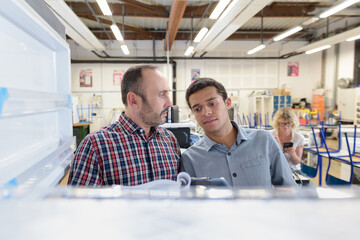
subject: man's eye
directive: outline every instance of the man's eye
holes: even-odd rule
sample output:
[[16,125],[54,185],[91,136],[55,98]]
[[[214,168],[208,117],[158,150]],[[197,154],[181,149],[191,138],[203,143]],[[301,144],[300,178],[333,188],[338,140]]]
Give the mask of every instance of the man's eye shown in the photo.
[[201,111],[200,110],[200,108],[196,108],[192,111],[197,112]]
[[210,106],[215,106],[216,104],[216,102],[212,102],[211,101]]

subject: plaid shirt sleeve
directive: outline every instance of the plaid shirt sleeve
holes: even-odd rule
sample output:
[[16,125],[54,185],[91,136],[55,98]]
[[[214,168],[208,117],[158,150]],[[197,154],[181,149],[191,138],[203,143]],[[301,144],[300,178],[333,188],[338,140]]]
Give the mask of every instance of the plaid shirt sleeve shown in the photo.
[[74,158],[71,168],[68,183],[70,185],[85,185],[90,186],[103,185],[103,182],[95,148],[91,140],[91,137],[87,136],[81,143],[77,149]]

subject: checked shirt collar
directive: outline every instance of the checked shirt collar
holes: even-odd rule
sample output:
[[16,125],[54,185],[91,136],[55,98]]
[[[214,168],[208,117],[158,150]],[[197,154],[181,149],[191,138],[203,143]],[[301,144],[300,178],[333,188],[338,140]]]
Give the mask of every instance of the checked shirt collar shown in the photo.
[[[140,131],[142,130],[142,128],[125,115],[125,112],[122,112],[119,118],[119,127],[129,132],[129,134],[140,133],[144,133]],[[156,125],[155,127],[151,127],[151,132],[152,132],[151,136],[153,136],[155,134],[160,134],[159,129]]]

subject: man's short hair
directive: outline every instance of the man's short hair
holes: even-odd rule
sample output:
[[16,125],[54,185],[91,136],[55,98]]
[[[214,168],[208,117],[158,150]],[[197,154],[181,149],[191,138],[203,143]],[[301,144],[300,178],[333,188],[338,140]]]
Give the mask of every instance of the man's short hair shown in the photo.
[[209,87],[211,86],[216,88],[217,92],[222,97],[225,102],[227,98],[227,93],[223,85],[219,82],[211,78],[200,78],[191,83],[186,92],[186,100],[189,107],[190,108],[191,108],[189,100],[189,97],[193,94],[207,87]]
[[145,70],[156,70],[157,66],[149,64],[139,64],[131,67],[126,71],[122,79],[121,88],[122,101],[125,106],[127,106],[127,95],[129,92],[133,92],[138,95],[142,97],[143,100],[147,100],[146,99],[144,95],[144,91],[142,77],[142,71]]

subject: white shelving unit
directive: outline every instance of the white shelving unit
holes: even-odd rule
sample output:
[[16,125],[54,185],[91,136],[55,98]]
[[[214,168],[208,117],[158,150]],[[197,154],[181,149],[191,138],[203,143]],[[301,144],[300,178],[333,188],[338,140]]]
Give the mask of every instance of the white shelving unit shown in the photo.
[[273,112],[273,96],[265,95],[254,95],[256,96],[251,96],[249,99],[249,112],[252,116],[255,112],[257,115],[257,124],[261,123],[260,122],[259,114],[261,115],[262,123],[263,124],[265,124],[265,116],[268,115],[270,120]]
[[[338,97],[337,95],[338,103],[338,110],[340,114],[341,112],[341,119],[344,121],[354,121],[354,112],[357,112],[355,106],[357,103],[356,88],[350,88],[344,89],[338,88]],[[357,114],[355,114],[356,118]]]
[[70,163],[75,146],[72,132],[70,68],[70,51],[67,43],[59,34],[24,1],[20,0],[13,0],[9,1],[0,1],[0,54],[0,141],[0,186],[31,186],[46,187],[56,185],[63,175]]

